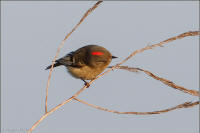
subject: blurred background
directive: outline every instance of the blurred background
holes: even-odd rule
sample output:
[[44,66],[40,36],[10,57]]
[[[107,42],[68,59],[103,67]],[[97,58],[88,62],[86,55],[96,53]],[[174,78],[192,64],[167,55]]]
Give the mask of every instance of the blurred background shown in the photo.
[[[23,133],[28,129],[44,114],[45,94],[45,90],[49,71],[44,70],[52,61],[56,53],[57,47],[64,38],[78,22],[86,11],[93,6],[95,2],[89,1],[45,1],[31,1],[27,2],[23,1],[2,1],[1,4],[1,102],[1,133]],[[152,44],[156,43],[185,32],[199,30],[199,1],[185,1],[179,2],[170,1],[160,2],[146,1],[136,2],[108,1],[102,3],[93,13],[89,15],[76,31],[72,34],[66,42],[59,55],[61,57],[70,52],[88,44],[95,44],[100,45],[108,49],[111,53],[119,58],[112,61],[111,65],[114,65],[121,61],[131,53],[136,50]],[[59,109],[49,116],[37,126],[33,133],[52,133],[56,132],[63,133],[122,133],[168,133],[172,132],[177,133],[199,133],[199,107],[181,109],[158,115],[148,115],[144,116],[116,114],[102,111],[84,105],[73,100]],[[198,100],[199,99],[169,87],[149,77],[142,73],[133,73],[122,70],[114,70],[103,77],[97,80],[86,90],[77,97],[92,104],[119,111],[154,111],[168,108],[185,102]],[[139,67],[148,70],[161,77],[168,79],[181,86],[191,89],[199,90],[199,36],[189,37],[171,42],[166,45],[138,54],[123,64],[132,67]],[[64,67],[54,68],[50,84],[48,100],[48,109],[52,108],[63,101],[67,99],[84,86],[82,81],[71,77]]]

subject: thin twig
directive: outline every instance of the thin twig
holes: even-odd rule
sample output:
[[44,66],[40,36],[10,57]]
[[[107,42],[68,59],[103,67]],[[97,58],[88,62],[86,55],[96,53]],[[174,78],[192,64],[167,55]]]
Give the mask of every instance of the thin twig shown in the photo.
[[52,109],[48,112],[47,107],[47,106],[48,90],[49,86],[52,73],[53,68],[55,63],[55,61],[57,58],[61,48],[62,48],[66,40],[79,26],[91,12],[95,10],[103,1],[98,1],[96,4],[85,13],[77,25],[66,35],[64,39],[60,44],[58,47],[56,54],[56,55],[53,60],[52,62],[52,66],[51,66],[48,78],[46,89],[45,107],[45,114],[30,128],[27,133],[31,133],[34,128],[45,118],[50,114],[65,104],[73,99],[73,97],[75,97],[81,93],[85,88],[86,90],[86,86],[85,86],[81,89],[75,94],[70,98],[58,105]]
[[177,85],[171,81],[168,80],[157,76],[150,72],[146,70],[140,69],[142,71],[151,77],[162,82],[163,83],[173,88],[177,89],[181,91],[189,94],[194,96],[198,96],[199,97],[200,96],[199,91],[194,90],[190,90],[178,85]]
[[198,97],[200,96],[199,91],[194,90],[190,90],[178,85],[177,85],[171,81],[157,76],[149,71],[139,68],[135,68],[126,66],[119,66],[114,68],[118,69],[122,69],[127,70],[132,72],[132,71],[136,72],[141,71],[148,75],[149,76],[159,81],[160,81],[165,84],[173,88],[177,89],[181,91],[189,94],[194,96],[198,96]]
[[145,48],[140,49],[135,51],[131,54],[125,59],[120,63],[114,67],[116,67],[119,66],[125,62],[133,56],[146,50],[152,49],[159,46],[162,47],[163,45],[176,40],[179,39],[181,39],[188,36],[196,36],[200,34],[200,31],[188,31],[190,32],[186,32],[174,37],[172,37],[163,41],[159,43],[144,47]]
[[118,67],[129,59],[135,55],[144,51],[147,50],[151,49],[155,47],[161,46],[168,43],[169,42],[174,41],[178,39],[181,39],[188,36],[196,36],[200,34],[200,32],[198,31],[188,31],[190,32],[186,32],[174,37],[172,37],[159,43],[148,46],[145,47],[135,51],[132,53],[126,58],[119,63],[114,66],[113,66],[109,69],[96,77],[96,78],[92,80],[87,84],[91,85],[91,83],[95,81],[97,79],[108,73]]
[[103,2],[104,1],[98,1],[96,4],[85,13],[79,22],[71,31],[72,32],[70,32],[66,35],[64,39],[60,44],[58,47],[56,54],[56,55],[53,60],[52,62],[52,66],[51,66],[49,74],[47,83],[46,87],[46,91],[45,106],[45,113],[47,113],[47,106],[48,90],[49,86],[52,73],[55,62],[55,61],[57,58],[61,48],[62,48],[64,44],[67,39],[79,26],[91,12],[97,8],[99,4]]
[[119,114],[129,114],[142,115],[146,115],[159,114],[171,111],[176,109],[183,108],[190,108],[194,106],[199,104],[199,101],[193,102],[186,102],[182,104],[177,105],[177,106],[162,110],[150,112],[132,112],[134,111],[128,112],[121,112],[114,110],[112,110],[95,105],[91,104],[90,104],[84,101],[77,98],[75,98],[73,99],[79,102],[94,108],[105,111]]
[[53,108],[42,116],[28,131],[27,133],[31,133],[34,128],[44,119],[50,114],[57,110],[57,109],[61,107],[65,104],[69,102],[74,98],[76,97],[83,91],[88,87],[86,86],[85,86],[81,89],[71,97],[60,104]]

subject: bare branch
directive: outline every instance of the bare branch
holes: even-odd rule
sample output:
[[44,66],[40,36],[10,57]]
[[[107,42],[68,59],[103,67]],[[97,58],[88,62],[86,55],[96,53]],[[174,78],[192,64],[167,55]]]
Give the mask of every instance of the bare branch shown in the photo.
[[[174,37],[172,37],[163,41],[159,43],[144,47],[145,48],[140,49],[135,51],[126,58],[121,62],[115,66],[115,67],[119,66],[125,62],[133,56],[146,50],[152,49],[156,47],[161,46],[159,47],[163,46],[163,45],[176,40],[179,39],[181,39],[188,36],[196,36],[200,34],[200,31],[188,31],[190,32],[186,32]],[[114,67],[113,68],[114,70]]]
[[87,84],[91,85],[91,83],[92,83],[97,79],[108,73],[112,70],[116,68],[117,67],[118,67],[129,59],[135,55],[144,51],[147,50],[151,49],[155,47],[161,46],[169,42],[179,39],[181,39],[188,36],[196,36],[200,34],[200,32],[198,31],[188,31],[190,32],[186,32],[174,37],[168,39],[159,43],[148,46],[145,47],[135,51],[132,53],[126,58],[119,63],[114,66],[113,66],[109,69],[104,72],[96,77],[96,78],[92,80]]
[[50,114],[57,110],[57,109],[61,107],[65,104],[71,101],[72,99],[73,101],[73,98],[77,97],[79,94],[87,88],[87,86],[85,86],[81,89],[71,97],[65,101],[53,108],[42,116],[36,123],[35,121],[35,124],[29,129],[27,133],[31,133],[34,128],[44,119]]
[[66,35],[64,39],[60,44],[58,47],[56,54],[56,55],[53,60],[52,62],[52,66],[51,66],[49,74],[47,83],[46,87],[46,91],[45,106],[45,113],[47,113],[47,102],[48,94],[48,90],[50,83],[50,81],[53,69],[55,62],[55,61],[57,58],[61,48],[62,48],[64,44],[67,39],[79,26],[91,12],[95,10],[103,1],[98,1],[96,4],[85,13],[79,22],[71,31],[72,32],[70,32]]
[[176,109],[185,108],[190,108],[194,106],[199,104],[199,101],[193,102],[186,102],[182,104],[177,105],[177,106],[162,110],[150,112],[132,112],[134,111],[128,112],[121,112],[114,110],[110,110],[106,108],[101,107],[96,105],[90,104],[84,101],[77,98],[75,98],[73,99],[79,102],[94,108],[105,111],[119,114],[129,114],[142,115],[146,115],[159,114],[168,112]]
[[28,131],[28,133],[31,133],[34,128],[45,118],[50,114],[65,104],[73,99],[73,97],[75,97],[81,93],[85,88],[86,90],[86,86],[85,86],[70,98],[58,105],[52,109],[48,112],[47,107],[48,90],[50,83],[50,81],[53,69],[55,62],[56,58],[57,60],[58,55],[66,40],[79,26],[91,12],[95,10],[103,1],[98,1],[96,4],[85,13],[77,25],[66,35],[64,39],[60,44],[58,47],[56,54],[52,62],[52,66],[51,66],[48,78],[46,89],[45,107],[45,114],[31,127]]
[[132,72],[133,71],[137,71],[135,72],[141,71],[148,75],[149,76],[157,80],[162,82],[163,83],[173,88],[177,89],[181,91],[189,94],[194,96],[198,96],[198,97],[200,96],[199,91],[194,90],[190,90],[178,85],[177,85],[171,81],[157,76],[149,71],[139,68],[135,68],[126,66],[118,66],[114,68],[118,69],[122,69],[127,70]]
[[150,72],[146,70],[140,69],[140,71],[142,71],[153,78],[160,81],[165,84],[171,87],[179,90],[194,96],[198,96],[199,98],[200,94],[199,96],[199,91],[194,90],[190,90],[178,85],[177,85],[171,81],[168,80],[157,76]]

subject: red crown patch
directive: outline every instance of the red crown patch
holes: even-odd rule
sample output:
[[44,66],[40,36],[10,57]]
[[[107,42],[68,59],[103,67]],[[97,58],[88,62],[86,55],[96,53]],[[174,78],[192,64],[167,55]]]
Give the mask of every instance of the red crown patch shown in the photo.
[[92,55],[103,55],[105,53],[99,52],[92,52]]

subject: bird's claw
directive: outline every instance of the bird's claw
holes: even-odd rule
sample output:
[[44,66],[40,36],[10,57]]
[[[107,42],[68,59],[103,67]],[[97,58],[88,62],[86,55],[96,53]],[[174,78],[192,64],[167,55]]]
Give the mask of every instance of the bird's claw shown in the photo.
[[82,79],[82,81],[84,81],[84,85],[88,87],[87,88],[91,85],[89,83]]
[[90,86],[91,85],[87,82],[85,82],[84,85],[87,86],[88,89]]

